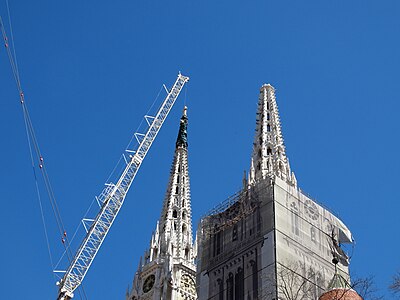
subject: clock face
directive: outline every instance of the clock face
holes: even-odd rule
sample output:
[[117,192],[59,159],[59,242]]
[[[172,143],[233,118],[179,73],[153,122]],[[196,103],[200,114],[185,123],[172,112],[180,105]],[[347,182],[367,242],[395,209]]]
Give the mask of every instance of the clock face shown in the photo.
[[319,214],[318,209],[315,203],[309,200],[307,200],[304,205],[305,205],[305,211],[308,216],[313,220],[317,220],[319,218]]
[[155,282],[155,275],[151,274],[153,275],[149,275],[145,280],[143,284],[143,286],[142,288],[144,293],[145,293],[149,292],[152,288]]
[[195,295],[196,293],[195,283],[193,279],[188,274],[184,274],[181,279],[181,288],[188,293]]

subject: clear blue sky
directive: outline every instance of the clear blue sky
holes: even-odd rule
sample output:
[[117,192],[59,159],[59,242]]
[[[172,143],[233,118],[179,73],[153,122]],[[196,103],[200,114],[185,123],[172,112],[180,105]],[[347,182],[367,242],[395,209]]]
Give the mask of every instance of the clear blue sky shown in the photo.
[[[240,188],[243,171],[249,167],[259,86],[269,82],[276,87],[287,153],[301,188],[337,213],[353,232],[356,242],[351,265],[352,272],[360,276],[375,275],[377,285],[384,293],[392,275],[400,268],[399,249],[400,208],[399,177],[399,135],[400,5],[399,1],[226,1],[33,1],[9,0],[20,73],[30,111],[67,230],[71,235],[94,197],[101,191],[108,176],[163,83],[172,84],[179,70],[191,77],[187,90],[178,101],[143,165],[120,213],[84,282],[88,299],[124,299],[125,290],[133,278],[140,257],[147,246],[160,212],[169,174],[180,115],[185,101],[189,108],[189,158],[192,192],[193,224],[195,228],[200,216]],[[0,275],[3,299],[55,299],[56,289],[47,251],[30,162],[19,100],[4,47],[0,47],[0,111],[1,167],[0,258],[3,271]],[[50,240],[55,261],[60,255],[60,238],[55,232],[51,214],[46,203]],[[7,21],[5,0],[0,2],[0,14]]]

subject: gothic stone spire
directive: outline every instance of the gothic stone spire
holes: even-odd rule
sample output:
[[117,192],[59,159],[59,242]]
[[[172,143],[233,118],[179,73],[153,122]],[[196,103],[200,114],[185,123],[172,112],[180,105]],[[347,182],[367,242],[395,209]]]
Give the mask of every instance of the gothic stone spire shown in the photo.
[[[194,278],[195,276],[194,253],[192,237],[191,203],[190,198],[190,186],[188,168],[187,145],[187,126],[188,122],[187,113],[187,108],[185,107],[182,114],[170,176],[160,218],[150,241],[150,247],[145,253],[145,258],[142,264],[139,268],[135,277],[131,293],[127,298],[128,300],[135,299],[178,299],[178,294],[184,294],[187,299],[192,300],[196,299],[195,284]],[[154,275],[154,280],[149,277]],[[149,282],[152,281],[151,288]]]
[[162,212],[159,223],[160,225],[160,233],[165,241],[171,240],[171,246],[172,256],[191,260],[193,248],[192,243],[191,205],[190,200],[190,187],[188,169],[187,146],[187,126],[188,122],[187,113],[187,109],[185,106],[180,122],[180,126],[176,143],[176,148],[171,170],[170,177]]
[[275,96],[275,90],[273,86],[269,84],[265,84],[261,87],[260,91],[256,121],[256,127],[251,164],[249,180],[251,184],[261,179],[278,177],[292,185],[297,186],[295,175],[291,172],[288,159],[286,155],[283,136],[282,133],[278,109]]

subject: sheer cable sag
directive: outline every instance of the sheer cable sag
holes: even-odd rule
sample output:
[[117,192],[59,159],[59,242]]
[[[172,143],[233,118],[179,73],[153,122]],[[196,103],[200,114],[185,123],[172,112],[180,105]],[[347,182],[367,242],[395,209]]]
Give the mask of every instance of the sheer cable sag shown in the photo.
[[[67,232],[63,223],[60,212],[50,180],[46,168],[44,159],[39,147],[38,142],[25,100],[25,96],[22,87],[18,68],[12,28],[8,0],[6,0],[6,4],[7,8],[9,25],[11,36],[11,40],[8,39],[2,17],[0,15],[0,29],[4,44],[10,64],[12,72],[16,85],[19,94],[19,98],[23,113],[25,128],[35,183],[36,190],[46,242],[51,266],[54,272],[54,261],[52,256],[48,233],[46,225],[46,220],[43,208],[42,198],[40,192],[37,174],[37,169],[38,167],[42,176],[52,209],[57,225],[61,240],[69,261],[71,261],[73,257]],[[88,299],[82,285],[82,291],[78,291],[82,299]],[[56,276],[53,272],[54,278]]]

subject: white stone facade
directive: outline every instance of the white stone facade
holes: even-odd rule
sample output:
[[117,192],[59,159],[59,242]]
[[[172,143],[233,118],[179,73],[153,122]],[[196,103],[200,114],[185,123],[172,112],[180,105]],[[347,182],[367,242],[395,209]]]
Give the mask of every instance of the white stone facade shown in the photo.
[[194,262],[194,250],[193,246],[190,189],[190,182],[188,168],[187,145],[187,119],[185,107],[181,120],[169,182],[160,218],[156,225],[156,229],[152,236],[149,249],[145,252],[144,257],[140,262],[133,281],[133,287],[126,297],[127,300],[158,300],[162,299],[169,300],[197,300],[195,282],[196,269]]
[[338,261],[338,272],[348,279],[348,259],[339,245],[344,242],[351,242],[351,233],[337,217],[307,196],[298,188],[295,176],[291,171],[284,145],[274,88],[270,84],[261,86],[256,121],[256,131],[249,175],[244,189],[228,200],[202,220],[198,232],[198,258],[197,273],[198,299],[228,300],[285,299],[317,299],[325,290],[336,269],[331,261],[334,256]]

